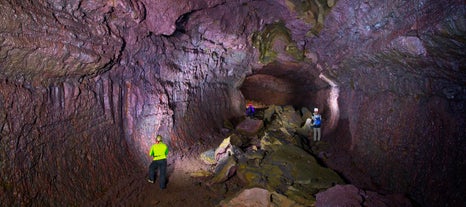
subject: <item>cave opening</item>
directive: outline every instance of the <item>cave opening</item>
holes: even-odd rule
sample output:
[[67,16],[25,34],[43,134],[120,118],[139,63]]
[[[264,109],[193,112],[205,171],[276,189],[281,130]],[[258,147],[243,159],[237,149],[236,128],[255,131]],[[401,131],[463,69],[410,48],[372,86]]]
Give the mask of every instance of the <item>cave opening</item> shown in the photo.
[[305,107],[312,108],[317,105],[315,103],[323,101],[316,101],[316,91],[321,90],[324,85],[317,79],[315,73],[316,69],[311,66],[305,64],[294,62],[289,62],[275,61],[255,70],[253,74],[247,76],[241,85],[240,89],[246,100],[252,100],[265,105],[291,105],[297,108]]

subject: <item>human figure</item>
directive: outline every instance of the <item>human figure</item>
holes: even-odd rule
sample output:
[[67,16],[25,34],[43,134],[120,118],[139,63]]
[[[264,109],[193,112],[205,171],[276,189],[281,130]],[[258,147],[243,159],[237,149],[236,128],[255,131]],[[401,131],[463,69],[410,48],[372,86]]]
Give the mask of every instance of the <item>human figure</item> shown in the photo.
[[247,109],[246,108],[246,113],[248,117],[253,117],[255,113],[255,109],[253,105],[250,103],[249,102]]
[[313,136],[313,140],[316,141],[320,141],[321,137],[321,124],[322,120],[321,119],[321,115],[319,113],[318,108],[314,108],[314,112],[312,116],[312,125],[314,129]]
[[157,135],[156,139],[156,143],[151,147],[149,154],[149,155],[154,158],[149,167],[149,175],[148,182],[150,183],[154,183],[157,169],[159,170],[159,186],[162,190],[166,188],[166,180],[167,162],[168,148],[166,144],[162,142],[162,137],[161,135]]

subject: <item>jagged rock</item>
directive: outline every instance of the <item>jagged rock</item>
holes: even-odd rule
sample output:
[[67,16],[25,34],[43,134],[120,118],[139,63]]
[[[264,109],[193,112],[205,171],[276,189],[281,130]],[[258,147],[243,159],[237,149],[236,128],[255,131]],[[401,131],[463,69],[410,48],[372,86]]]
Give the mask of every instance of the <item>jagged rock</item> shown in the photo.
[[280,106],[281,110],[277,110],[276,109],[278,118],[274,121],[277,121],[280,126],[285,128],[288,130],[294,130],[297,128],[301,127],[303,121],[300,114],[291,106],[287,105],[288,106],[281,107]]
[[239,163],[237,170],[237,174],[240,179],[247,186],[260,186],[271,191],[281,192],[288,197],[303,204],[309,205],[314,199],[312,195],[320,191],[331,187],[336,184],[340,184],[344,183],[337,173],[328,168],[323,167],[319,165],[316,159],[300,148],[290,144],[275,144],[274,151],[268,151],[259,166],[249,165],[245,163]]
[[271,150],[273,150],[275,144],[290,144],[290,143],[295,145],[300,146],[300,137],[294,134],[297,133],[295,129],[291,129],[291,128],[287,129],[283,127],[275,126],[280,128],[272,129],[268,130],[261,139],[261,148]]
[[339,183],[344,183],[342,179],[339,175],[332,170],[328,168],[321,166],[314,157],[298,147],[293,145],[282,145],[279,149],[273,152],[263,160],[263,163],[271,162],[272,164],[282,165],[283,169],[287,169],[287,171],[284,171],[285,175],[293,179],[293,183],[302,185],[306,185],[306,188],[321,189],[325,189]]
[[264,112],[264,120],[268,122],[270,122],[275,112],[275,105],[270,105]]
[[271,198],[273,205],[271,206],[282,207],[304,207],[313,206],[314,202],[315,201],[309,201],[303,202],[301,203],[306,203],[306,205],[301,205],[300,203],[293,200],[289,198],[284,195],[274,192],[273,192],[271,196],[273,197]]
[[240,148],[243,147],[247,146],[249,144],[249,140],[248,137],[243,136],[236,134],[232,134],[230,137],[230,143],[235,146],[240,147]]
[[309,136],[310,132],[312,132],[312,129],[310,129],[304,126],[301,127],[296,129],[296,133],[302,136],[307,137]]
[[213,178],[211,179],[210,184],[222,183],[232,176],[236,171],[236,166],[237,162],[235,157],[233,156],[228,156],[223,158],[218,162],[218,163],[215,170],[215,174]]
[[296,145],[298,144],[297,140],[294,135],[296,132],[296,128],[286,128],[282,127],[277,131],[275,132],[280,132],[281,137],[285,139],[288,143],[291,143]]
[[343,206],[366,207],[396,207],[400,206],[407,207],[411,207],[412,205],[410,201],[405,197],[401,195],[396,194],[383,196],[374,192],[364,191],[359,189],[353,185],[337,185],[317,194],[315,206],[318,207],[334,207]]
[[312,117],[312,113],[307,107],[303,107],[301,108],[302,120],[306,120],[308,118]]
[[283,143],[283,141],[272,136],[270,135],[274,132],[267,132],[267,130],[262,138],[261,137],[260,144],[260,148],[265,150],[272,151],[280,145],[284,144]]
[[250,142],[250,147],[255,150],[257,150],[260,146],[260,139],[256,136],[255,136],[251,138],[249,142]]
[[251,188],[249,189],[245,189],[238,193],[234,198],[228,199],[222,201],[219,206],[224,207],[253,207],[257,206],[257,207],[261,206],[268,207],[305,207],[299,204],[294,201],[287,198],[287,197],[274,192],[272,193],[265,189],[259,188]]
[[222,201],[219,206],[226,207],[239,207],[260,206],[269,206],[270,202],[270,192],[264,189],[258,188],[254,188],[250,189],[246,189],[242,191],[235,197],[229,201]]
[[[238,137],[236,136],[238,135],[234,134],[226,138],[221,142],[217,148],[208,150],[200,154],[200,158],[204,163],[214,165],[212,164],[216,164],[221,160],[226,157],[233,155],[238,151],[231,142],[231,138],[234,137]],[[236,139],[238,138],[233,138]]]
[[250,160],[252,159],[253,160],[257,160],[255,159],[261,160],[263,159],[265,155],[265,151],[261,150],[257,150],[253,151],[244,153],[244,157]]
[[212,149],[208,150],[200,154],[200,160],[201,160],[205,163],[211,165],[213,165],[217,163],[217,160],[215,158],[215,149]]
[[261,120],[247,118],[239,124],[237,125],[236,129],[239,133],[250,136],[256,135],[262,128],[263,126],[263,121]]
[[225,157],[227,157],[233,154],[231,142],[230,144],[230,137],[226,138],[225,138],[220,145],[216,148],[214,153],[215,159],[217,162]]

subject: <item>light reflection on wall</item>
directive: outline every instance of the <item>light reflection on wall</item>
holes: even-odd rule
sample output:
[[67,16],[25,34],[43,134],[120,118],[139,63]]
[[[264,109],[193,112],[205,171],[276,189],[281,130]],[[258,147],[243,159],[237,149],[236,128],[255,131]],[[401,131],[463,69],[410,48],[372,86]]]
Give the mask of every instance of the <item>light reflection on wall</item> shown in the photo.
[[328,105],[330,109],[330,116],[329,121],[326,127],[328,130],[332,130],[337,126],[339,117],[339,107],[338,102],[339,92],[339,88],[338,84],[334,81],[330,79],[323,74],[319,74],[319,78],[320,78],[326,82],[331,86],[331,89],[329,95],[327,99]]
[[159,134],[163,136],[164,142],[170,145],[169,135],[170,135],[173,123],[172,119],[173,111],[168,106],[168,96],[164,94],[147,94],[146,91],[140,89],[140,87],[128,82],[126,84],[125,95],[123,103],[123,126],[125,135],[126,143],[139,163],[143,166],[150,162],[150,158],[148,155],[150,148],[155,142],[155,137]]

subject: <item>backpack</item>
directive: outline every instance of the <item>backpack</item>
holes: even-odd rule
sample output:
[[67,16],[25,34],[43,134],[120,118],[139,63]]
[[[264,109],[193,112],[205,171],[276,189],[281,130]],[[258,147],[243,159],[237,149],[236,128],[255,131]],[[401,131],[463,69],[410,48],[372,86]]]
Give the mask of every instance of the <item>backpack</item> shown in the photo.
[[314,127],[320,127],[321,125],[321,116],[320,115],[316,115],[314,118]]

